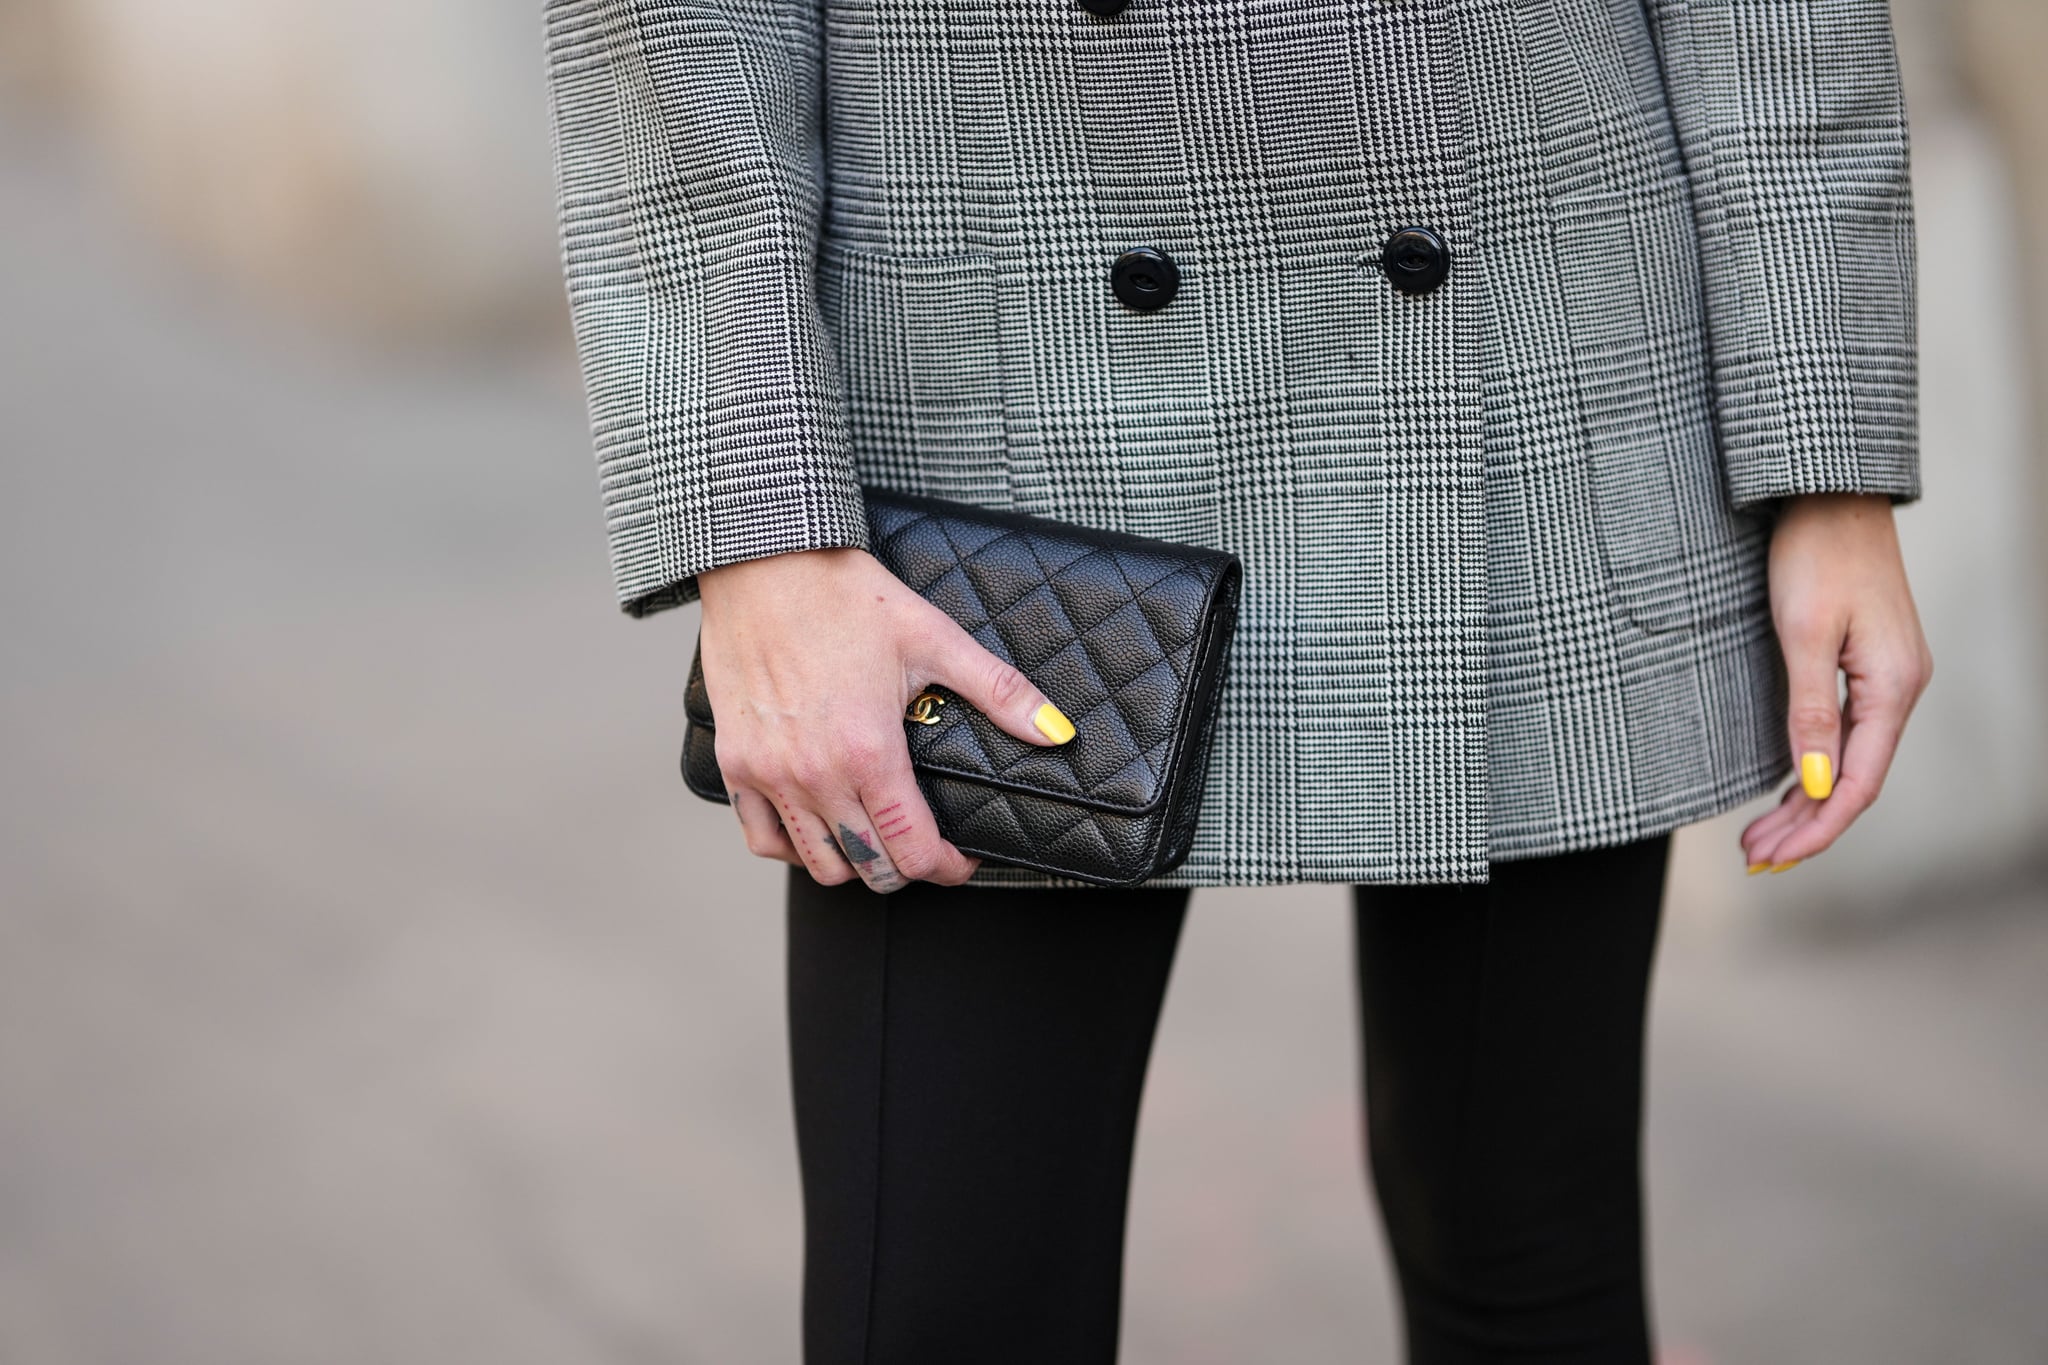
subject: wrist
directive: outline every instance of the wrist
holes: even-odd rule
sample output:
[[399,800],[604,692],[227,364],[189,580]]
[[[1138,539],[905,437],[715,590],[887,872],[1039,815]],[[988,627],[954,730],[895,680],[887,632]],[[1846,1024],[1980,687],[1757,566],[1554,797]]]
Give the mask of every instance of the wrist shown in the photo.
[[1789,523],[1824,521],[1836,522],[1891,521],[1894,501],[1888,493],[1818,492],[1789,495],[1782,500],[1776,522],[1781,527]]
[[819,547],[783,552],[736,561],[700,571],[698,575],[699,595],[708,610],[718,610],[715,604],[757,591],[783,591],[792,580],[822,575],[843,568],[844,562],[867,552],[852,547]]

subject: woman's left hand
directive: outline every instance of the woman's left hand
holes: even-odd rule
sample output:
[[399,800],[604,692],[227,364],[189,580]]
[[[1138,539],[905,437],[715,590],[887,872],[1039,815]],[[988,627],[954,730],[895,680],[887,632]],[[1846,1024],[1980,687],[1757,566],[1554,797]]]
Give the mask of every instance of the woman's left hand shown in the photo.
[[[1931,678],[1933,665],[1909,587],[1887,494],[1812,494],[1786,499],[1773,532],[1768,571],[1773,616],[1788,672],[1788,720],[1792,751],[1799,761],[1801,781],[1789,790],[1780,806],[1749,824],[1740,838],[1751,872],[1780,871],[1827,848],[1878,796],[1907,718]],[[1841,701],[1838,671],[1847,676],[1847,701]]]

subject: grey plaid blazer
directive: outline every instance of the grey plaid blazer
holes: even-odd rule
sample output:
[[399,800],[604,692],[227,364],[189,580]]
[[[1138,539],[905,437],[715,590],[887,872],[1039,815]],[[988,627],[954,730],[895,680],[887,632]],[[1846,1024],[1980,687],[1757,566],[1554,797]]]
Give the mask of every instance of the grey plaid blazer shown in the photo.
[[[901,488],[1237,551],[1246,593],[1198,835],[1186,864],[1160,884],[1483,881],[1493,860],[1630,841],[1718,812],[1768,789],[1788,771],[1782,673],[1767,607],[1765,554],[1775,499],[1826,489],[1918,496],[1913,238],[1904,111],[1886,0],[547,0],[546,35],[565,266],[620,601],[636,617],[692,600],[699,570],[774,552],[866,544],[861,484]],[[1427,227],[1448,247],[1449,277],[1426,293],[1399,289],[1381,246],[1404,226]],[[1170,255],[1180,282],[1165,307],[1129,307],[1111,287],[1114,262],[1141,245]],[[984,866],[977,882],[1043,883],[1041,876]]]

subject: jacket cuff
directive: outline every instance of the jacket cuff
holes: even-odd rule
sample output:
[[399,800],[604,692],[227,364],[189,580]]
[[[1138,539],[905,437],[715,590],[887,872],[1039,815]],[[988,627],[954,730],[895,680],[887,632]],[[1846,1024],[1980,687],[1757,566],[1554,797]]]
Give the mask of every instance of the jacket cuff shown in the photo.
[[782,488],[750,491],[744,505],[692,537],[675,518],[649,517],[636,524],[614,523],[610,529],[612,564],[621,610],[638,619],[699,600],[699,573],[726,565],[779,554],[829,548],[871,549],[870,532],[859,484],[849,477]]
[[[1813,230],[1842,264],[1760,289],[1725,260],[1707,270],[1717,428],[1730,504],[1737,512],[1780,497],[1826,492],[1882,493],[1907,503],[1921,494],[1918,419],[1918,372],[1910,200],[1902,188],[1878,187],[1870,195],[1888,198],[1881,229],[1850,215],[1825,216]],[[1745,241],[1761,252],[1772,234],[1752,224],[1752,230],[1708,243],[1712,252],[1743,254]]]
[[1818,493],[1887,494],[1896,506],[1918,501],[1922,492],[1918,461],[1911,454],[1879,453],[1851,451],[1832,458],[1805,457],[1798,460],[1756,458],[1727,460],[1729,502],[1736,512],[1771,511],[1783,498]]

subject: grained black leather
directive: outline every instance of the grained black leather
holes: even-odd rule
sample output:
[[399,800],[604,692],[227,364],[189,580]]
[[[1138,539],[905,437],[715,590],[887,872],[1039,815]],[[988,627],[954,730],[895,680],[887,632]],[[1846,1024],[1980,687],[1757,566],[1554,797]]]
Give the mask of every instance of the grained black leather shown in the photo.
[[[865,494],[873,554],[906,584],[961,624],[986,648],[1021,669],[1075,723],[1076,736],[1063,746],[1039,746],[1016,740],[942,685],[937,725],[904,721],[913,770],[942,833],[966,853],[1092,883],[1131,886],[1176,867],[1188,854],[1203,789],[1229,644],[1236,621],[1242,567],[1234,554],[936,499],[868,488]],[[699,655],[693,659],[685,696],[684,776],[691,790],[710,800],[728,800],[715,755],[715,730]]]

